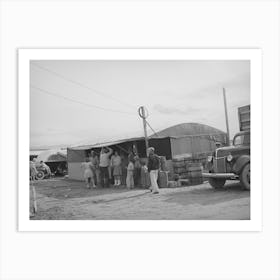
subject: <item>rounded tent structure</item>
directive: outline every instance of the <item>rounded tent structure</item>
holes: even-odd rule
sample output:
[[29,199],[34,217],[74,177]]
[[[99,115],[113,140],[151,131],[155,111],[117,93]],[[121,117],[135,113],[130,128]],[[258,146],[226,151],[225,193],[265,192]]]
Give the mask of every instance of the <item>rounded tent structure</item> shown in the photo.
[[175,125],[162,130],[151,136],[154,139],[168,137],[170,140],[170,144],[171,158],[185,154],[190,156],[194,156],[200,154],[204,154],[211,153],[215,150],[217,142],[224,146],[227,142],[227,134],[219,129],[204,124],[196,123],[180,123],[182,124]]
[[155,134],[151,137],[157,137],[155,136],[162,137],[178,137],[196,135],[225,135],[226,133],[218,129],[204,124],[196,123],[182,123],[167,128],[158,132],[157,132],[156,136]]

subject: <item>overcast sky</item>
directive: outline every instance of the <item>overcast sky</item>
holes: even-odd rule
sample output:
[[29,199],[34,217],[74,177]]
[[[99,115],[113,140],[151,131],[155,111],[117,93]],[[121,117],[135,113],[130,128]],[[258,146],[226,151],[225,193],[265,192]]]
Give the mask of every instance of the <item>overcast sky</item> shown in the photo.
[[[226,131],[225,118],[223,102],[222,87],[226,88],[231,139],[239,130],[238,123],[237,108],[244,105],[250,104],[250,61],[244,61],[128,61],[45,61],[31,61],[30,73],[30,144],[32,149],[41,146],[64,145],[72,145],[90,142],[94,143],[111,139],[131,137],[143,134],[143,124],[137,112],[137,107],[144,105],[149,111],[148,121],[155,131],[160,130],[179,123],[192,122],[202,123]],[[153,133],[149,129],[149,134]]]

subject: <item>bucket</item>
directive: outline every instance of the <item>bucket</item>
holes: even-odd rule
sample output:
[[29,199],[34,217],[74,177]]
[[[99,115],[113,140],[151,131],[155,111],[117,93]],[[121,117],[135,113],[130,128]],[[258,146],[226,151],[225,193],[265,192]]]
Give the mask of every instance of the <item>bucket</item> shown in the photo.
[[203,182],[203,178],[202,174],[203,168],[201,163],[192,163],[188,168],[187,172],[188,174],[189,180],[191,185],[195,185],[202,184]]

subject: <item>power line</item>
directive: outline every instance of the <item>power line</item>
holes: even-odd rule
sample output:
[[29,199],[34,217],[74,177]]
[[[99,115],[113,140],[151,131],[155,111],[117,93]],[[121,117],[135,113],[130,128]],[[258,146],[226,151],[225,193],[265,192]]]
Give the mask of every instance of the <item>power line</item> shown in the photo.
[[127,112],[115,110],[114,109],[106,108],[90,104],[85,103],[71,98],[60,95],[58,95],[49,91],[33,85],[31,83],[30,87],[48,95],[53,96],[59,98],[65,99],[65,100],[69,101],[82,105],[89,107],[94,108],[101,110],[108,111],[125,114],[134,115],[136,114],[128,112]]
[[67,81],[77,85],[93,92],[101,96],[111,99],[116,102],[123,105],[128,106],[131,108],[135,109],[136,108],[132,105],[115,98],[109,95],[108,95],[102,91],[92,88],[79,82],[69,78],[61,74],[49,69],[39,65],[33,62],[31,65],[39,68],[50,73],[59,77]]

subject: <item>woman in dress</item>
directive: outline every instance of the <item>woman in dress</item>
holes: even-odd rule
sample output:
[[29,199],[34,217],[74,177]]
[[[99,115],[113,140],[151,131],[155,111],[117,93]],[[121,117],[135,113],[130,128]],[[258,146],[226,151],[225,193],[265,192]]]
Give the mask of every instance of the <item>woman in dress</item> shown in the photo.
[[119,186],[121,185],[122,167],[122,162],[121,158],[116,150],[114,154],[111,158],[111,165],[113,170],[114,182],[114,186]]
[[80,167],[84,168],[84,178],[86,183],[86,187],[89,189],[92,184],[93,189],[94,188],[96,188],[96,186],[93,179],[93,173],[92,168],[93,170],[93,165],[89,160],[89,158],[86,158],[86,162],[82,163],[82,166]]

